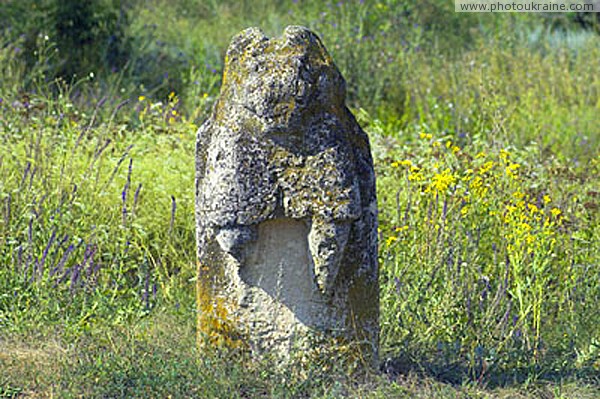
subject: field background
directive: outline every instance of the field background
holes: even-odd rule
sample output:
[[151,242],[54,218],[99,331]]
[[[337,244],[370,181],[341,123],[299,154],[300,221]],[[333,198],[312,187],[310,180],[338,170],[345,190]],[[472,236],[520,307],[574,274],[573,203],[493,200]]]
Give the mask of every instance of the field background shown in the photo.
[[[452,3],[444,0],[327,1],[247,1],[151,0],[143,1],[1,0],[0,5],[0,397],[315,398],[359,397],[474,398],[600,398],[600,31],[596,15],[558,14],[457,14]],[[361,372],[360,361],[326,354],[282,370],[267,359],[254,363],[245,352],[216,345],[201,350],[196,347],[195,260],[193,205],[195,133],[218,96],[224,53],[232,35],[249,26],[260,26],[268,36],[278,36],[288,24],[306,25],[318,33],[348,82],[348,104],[370,136],[378,182],[380,233],[382,364],[380,372]]]

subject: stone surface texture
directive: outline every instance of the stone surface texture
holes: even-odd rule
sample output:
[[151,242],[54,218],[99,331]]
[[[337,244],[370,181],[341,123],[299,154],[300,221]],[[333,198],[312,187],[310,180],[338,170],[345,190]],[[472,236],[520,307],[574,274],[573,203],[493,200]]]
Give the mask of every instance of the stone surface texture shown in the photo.
[[273,351],[287,356],[295,348],[302,349],[323,337],[360,343],[369,358],[376,358],[379,332],[379,299],[377,249],[377,210],[374,173],[368,138],[345,105],[345,82],[319,38],[305,27],[289,26],[280,38],[269,39],[259,29],[250,28],[235,36],[227,52],[221,92],[209,118],[198,130],[196,162],[196,206],[199,288],[209,293],[202,295],[226,304],[227,316],[255,352]]

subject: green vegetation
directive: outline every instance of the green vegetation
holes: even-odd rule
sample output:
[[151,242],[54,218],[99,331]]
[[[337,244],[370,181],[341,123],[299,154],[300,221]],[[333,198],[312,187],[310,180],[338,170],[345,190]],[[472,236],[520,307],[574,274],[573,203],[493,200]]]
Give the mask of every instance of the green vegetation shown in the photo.
[[[77,6],[76,1],[4,1],[0,18],[0,397],[371,397],[599,398],[600,394],[600,134],[597,119],[600,109],[600,39],[596,31],[576,25],[576,16],[454,14],[453,4],[444,1],[320,2],[203,2],[192,0],[133,2],[100,1],[89,7]],[[304,24],[319,33],[348,82],[349,103],[371,139],[376,166],[380,207],[381,308],[383,373],[349,373],[354,367],[326,356],[282,371],[267,360],[255,362],[236,350],[195,348],[195,254],[193,206],[195,132],[218,95],[223,54],[231,36],[247,26],[260,25],[268,35],[278,35],[286,24]]]

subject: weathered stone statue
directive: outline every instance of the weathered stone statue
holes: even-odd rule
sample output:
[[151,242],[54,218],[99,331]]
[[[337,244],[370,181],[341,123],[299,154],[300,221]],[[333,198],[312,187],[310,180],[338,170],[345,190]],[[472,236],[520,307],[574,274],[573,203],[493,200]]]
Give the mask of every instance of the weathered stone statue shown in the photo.
[[[280,38],[269,39],[257,28],[246,29],[234,38],[227,52],[221,92],[210,117],[198,130],[196,164],[196,206],[200,313],[216,313],[227,321],[212,322],[236,331],[258,354],[268,349],[287,356],[293,348],[304,348],[320,337],[330,337],[338,341],[359,343],[367,358],[377,359],[379,302],[377,251],[377,210],[374,173],[368,138],[345,105],[345,82],[319,38],[305,27],[289,26]],[[202,323],[209,319],[200,315],[199,328],[205,329]]]

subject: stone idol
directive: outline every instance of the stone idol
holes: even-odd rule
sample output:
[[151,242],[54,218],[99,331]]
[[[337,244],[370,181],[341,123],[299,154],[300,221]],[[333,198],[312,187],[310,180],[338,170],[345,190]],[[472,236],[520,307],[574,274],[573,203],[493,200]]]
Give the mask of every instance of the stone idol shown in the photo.
[[[209,118],[198,130],[196,162],[196,205],[199,301],[210,302],[213,307],[200,303],[200,313],[213,313],[228,320],[211,321],[229,332],[233,331],[257,353],[271,352],[288,357],[296,350],[304,350],[323,339],[335,342],[356,343],[366,358],[376,362],[379,330],[379,298],[377,248],[377,209],[374,171],[368,138],[345,105],[345,82],[317,35],[303,27],[289,26],[281,37],[269,39],[259,29],[250,28],[235,36],[227,51],[221,92]],[[201,314],[198,327],[204,330],[203,320],[210,320]]]

